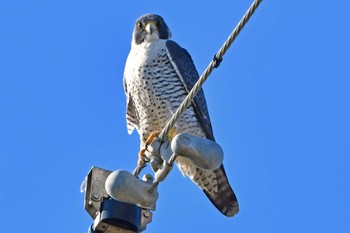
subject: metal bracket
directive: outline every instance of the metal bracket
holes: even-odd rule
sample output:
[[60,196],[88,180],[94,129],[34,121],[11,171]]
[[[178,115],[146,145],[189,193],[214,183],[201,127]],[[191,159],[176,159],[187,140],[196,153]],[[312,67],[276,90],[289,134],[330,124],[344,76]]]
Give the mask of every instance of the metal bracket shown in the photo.
[[84,206],[89,215],[94,219],[94,223],[91,227],[89,231],[93,233],[105,232],[106,233],[131,233],[140,232],[146,229],[146,225],[152,221],[152,211],[139,207],[133,204],[126,203],[116,200],[110,198],[105,189],[105,184],[107,177],[113,172],[97,167],[92,167],[87,176],[85,181],[85,199]]

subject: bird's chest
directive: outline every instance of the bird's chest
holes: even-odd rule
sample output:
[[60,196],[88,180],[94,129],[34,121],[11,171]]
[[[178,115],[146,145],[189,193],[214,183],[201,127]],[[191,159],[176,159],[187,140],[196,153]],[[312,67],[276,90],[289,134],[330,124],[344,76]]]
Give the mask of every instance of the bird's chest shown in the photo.
[[142,133],[146,135],[151,131],[160,130],[175,111],[180,104],[186,94],[183,84],[182,84],[167,55],[165,46],[158,46],[151,47],[143,47],[138,49],[130,54],[127,63],[127,69],[125,74],[128,91],[132,93],[131,97],[132,97],[139,120]]
[[175,82],[174,78],[176,74],[173,69],[172,65],[167,56],[165,48],[158,48],[157,50],[151,51],[144,49],[136,53],[135,56],[139,61],[133,65],[130,86],[136,91],[143,94],[148,94],[152,97],[153,96],[168,84]]
[[176,79],[177,75],[171,64],[166,52],[166,48],[160,44],[151,44],[147,46],[142,46],[132,51],[131,56],[132,63],[129,68],[129,74],[127,77],[127,86],[130,91],[134,93],[133,97],[140,107],[145,108],[150,108],[153,106],[159,107],[163,101],[162,101],[166,96],[166,90],[180,80]]

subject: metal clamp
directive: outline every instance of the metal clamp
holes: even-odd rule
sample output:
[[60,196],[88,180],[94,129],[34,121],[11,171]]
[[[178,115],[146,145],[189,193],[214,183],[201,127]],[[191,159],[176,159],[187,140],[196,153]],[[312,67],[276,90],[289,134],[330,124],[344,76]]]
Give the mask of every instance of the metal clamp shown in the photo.
[[94,220],[94,222],[89,229],[89,233],[98,233],[102,232],[109,233],[133,233],[140,232],[146,229],[146,225],[152,221],[152,213],[149,209],[142,208],[134,204],[122,202],[114,199],[109,196],[105,189],[106,178],[113,172],[96,167],[92,167],[87,176],[83,184],[83,188],[85,192],[85,201],[84,206],[86,210]]

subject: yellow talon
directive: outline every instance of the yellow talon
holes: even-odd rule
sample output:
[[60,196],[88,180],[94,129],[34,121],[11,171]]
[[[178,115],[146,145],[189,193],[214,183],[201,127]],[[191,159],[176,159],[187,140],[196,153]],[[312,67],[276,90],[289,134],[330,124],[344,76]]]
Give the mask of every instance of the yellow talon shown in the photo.
[[171,140],[179,133],[181,132],[176,131],[176,130],[175,126],[174,128],[171,128],[168,133],[168,135],[167,135],[169,140]]
[[147,149],[147,146],[151,144],[155,138],[159,135],[160,132],[158,131],[154,132],[153,132],[148,138],[145,143]]
[[[145,155],[145,151],[146,152],[148,146],[157,138],[160,133],[159,131],[155,131],[157,132],[153,132],[147,139],[144,144],[144,148],[141,149],[138,154],[139,157],[138,162],[138,166],[140,167],[144,167],[146,164],[148,160]],[[175,127],[171,129],[170,130],[168,133],[168,139],[171,140],[178,134],[180,133],[180,131],[176,131],[176,129]]]
[[139,157],[138,162],[138,166],[140,167],[144,167],[146,164],[148,160],[145,155],[147,148],[159,134],[159,131],[155,131],[157,132],[154,132],[149,136],[144,145],[145,145],[144,148],[141,149],[138,154]]
[[140,150],[138,154],[139,158],[138,159],[138,166],[140,167],[144,167],[145,165],[145,159],[146,161],[145,156],[145,154],[144,156],[146,150],[148,149],[144,148]]

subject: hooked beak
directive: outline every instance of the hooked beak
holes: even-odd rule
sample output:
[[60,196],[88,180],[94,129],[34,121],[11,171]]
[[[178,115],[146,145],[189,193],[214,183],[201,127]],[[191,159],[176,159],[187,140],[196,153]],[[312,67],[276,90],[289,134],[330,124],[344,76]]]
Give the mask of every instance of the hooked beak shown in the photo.
[[157,30],[157,27],[155,23],[151,21],[152,22],[148,22],[146,25],[145,29],[148,33],[152,35],[155,30]]

